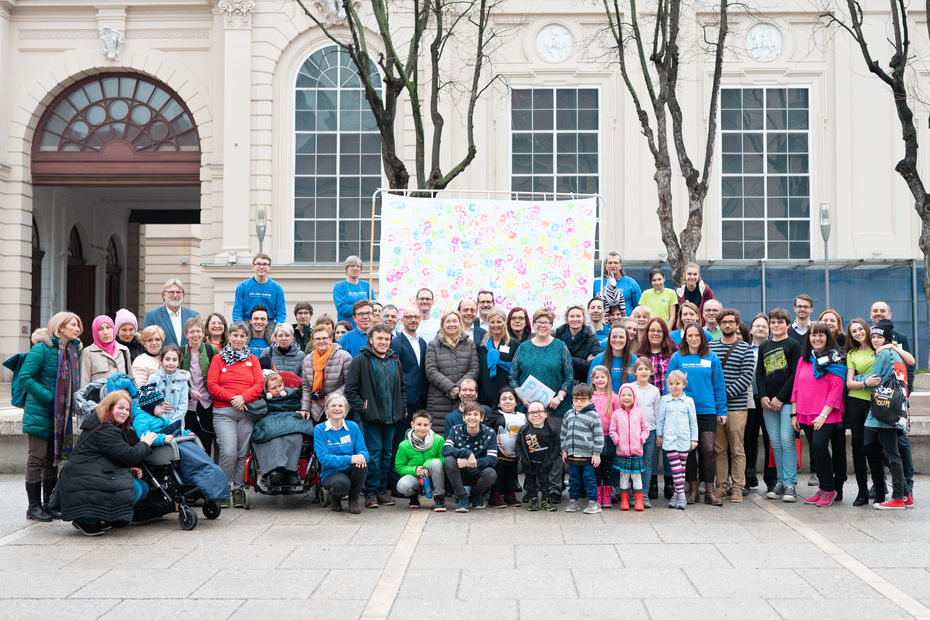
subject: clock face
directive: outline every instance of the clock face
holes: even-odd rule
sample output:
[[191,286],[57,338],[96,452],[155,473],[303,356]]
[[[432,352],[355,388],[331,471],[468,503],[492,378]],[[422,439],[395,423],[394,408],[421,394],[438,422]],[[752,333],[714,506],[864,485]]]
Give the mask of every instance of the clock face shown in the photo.
[[555,63],[562,62],[568,58],[572,51],[573,43],[572,35],[564,26],[554,24],[544,27],[538,34],[536,40],[536,50],[538,55],[544,60],[548,62]]
[[783,45],[783,40],[780,32],[774,25],[761,23],[752,27],[747,34],[745,42],[747,51],[750,56],[756,60],[761,61],[769,61],[774,59],[782,53]]

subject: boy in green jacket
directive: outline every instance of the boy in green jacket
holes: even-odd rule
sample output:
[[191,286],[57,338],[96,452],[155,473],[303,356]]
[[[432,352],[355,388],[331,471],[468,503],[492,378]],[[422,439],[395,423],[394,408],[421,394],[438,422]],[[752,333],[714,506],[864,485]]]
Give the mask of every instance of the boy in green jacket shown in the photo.
[[399,494],[409,498],[410,508],[414,509],[419,508],[420,478],[425,476],[431,487],[435,512],[446,512],[444,498],[444,475],[442,450],[445,439],[432,431],[432,420],[427,410],[419,410],[412,415],[411,428],[406,432],[406,437],[398,447],[395,458],[395,468],[400,477],[395,488]]

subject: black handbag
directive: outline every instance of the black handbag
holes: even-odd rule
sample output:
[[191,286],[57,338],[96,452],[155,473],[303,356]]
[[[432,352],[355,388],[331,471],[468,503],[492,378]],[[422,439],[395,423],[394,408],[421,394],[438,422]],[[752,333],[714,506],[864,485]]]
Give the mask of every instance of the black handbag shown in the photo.
[[873,417],[880,422],[893,426],[898,426],[903,419],[906,423],[908,414],[906,394],[901,383],[893,373],[873,390],[871,395],[870,410]]

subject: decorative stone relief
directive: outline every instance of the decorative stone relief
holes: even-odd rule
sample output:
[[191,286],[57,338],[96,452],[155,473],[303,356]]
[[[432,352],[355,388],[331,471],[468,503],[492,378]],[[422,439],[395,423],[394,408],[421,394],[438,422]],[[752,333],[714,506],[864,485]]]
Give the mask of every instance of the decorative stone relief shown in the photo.
[[564,61],[568,58],[572,51],[573,45],[573,39],[571,34],[568,29],[561,25],[556,24],[552,24],[543,28],[538,34],[536,38],[536,51],[540,58],[551,63],[559,63]]
[[251,26],[251,19],[255,9],[255,4],[254,0],[220,0],[217,6],[225,15],[226,25],[247,26]]
[[746,35],[745,44],[748,54],[754,59],[758,61],[770,61],[781,55],[783,48],[783,39],[779,29],[770,24],[765,23],[761,23],[753,26]]
[[[320,16],[322,22],[327,25],[334,25],[344,21],[347,17],[347,13],[342,0],[314,0],[313,4]],[[350,0],[351,7],[357,11],[360,6],[360,0]]]
[[113,61],[119,61],[125,39],[121,32],[109,27],[105,27],[100,30],[101,51],[108,60]]

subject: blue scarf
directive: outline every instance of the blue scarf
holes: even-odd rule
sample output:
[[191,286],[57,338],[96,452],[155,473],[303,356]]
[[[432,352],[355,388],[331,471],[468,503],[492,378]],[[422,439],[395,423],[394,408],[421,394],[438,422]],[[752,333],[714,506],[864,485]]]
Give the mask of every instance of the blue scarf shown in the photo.
[[845,380],[847,372],[847,366],[842,362],[846,362],[842,356],[836,349],[832,349],[819,356],[815,352],[811,352],[810,360],[813,365],[813,376],[818,379],[828,372],[833,374]]
[[486,362],[490,378],[496,378],[497,370],[499,368],[509,375],[511,366],[511,362],[505,362],[500,360],[500,351],[494,347],[492,338],[489,337],[484,345],[487,351]]

